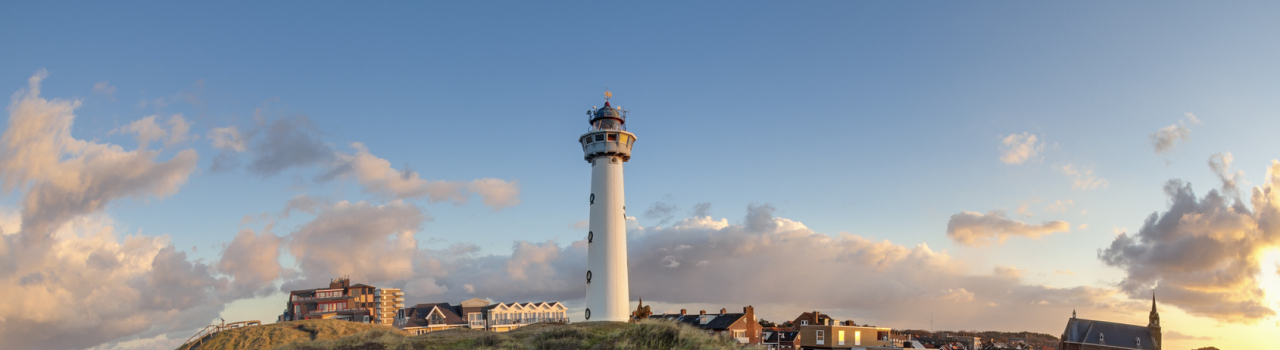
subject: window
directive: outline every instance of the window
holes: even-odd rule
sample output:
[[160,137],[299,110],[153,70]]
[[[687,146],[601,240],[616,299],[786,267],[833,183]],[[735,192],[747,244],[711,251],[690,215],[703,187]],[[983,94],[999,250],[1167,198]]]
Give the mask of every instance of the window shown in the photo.
[[594,140],[597,142],[603,141],[604,139],[604,135],[602,134],[598,134],[594,136]]
[[854,345],[861,345],[861,331],[855,331],[854,336]]
[[841,330],[839,331],[838,332],[837,337],[838,345],[845,345],[845,339],[844,334],[845,336],[845,331]]
[[611,141],[617,141],[618,134],[608,134],[608,140]]
[[808,321],[806,320],[802,320],[801,323],[801,325],[808,325]]
[[823,330],[817,330],[816,333],[815,340],[817,345],[824,345],[825,343],[825,335]]

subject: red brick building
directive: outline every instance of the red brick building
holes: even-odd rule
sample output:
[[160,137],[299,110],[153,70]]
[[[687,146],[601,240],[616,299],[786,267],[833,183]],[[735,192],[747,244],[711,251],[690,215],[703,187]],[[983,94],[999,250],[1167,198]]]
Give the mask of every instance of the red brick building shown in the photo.
[[328,288],[322,288],[291,291],[284,314],[281,315],[280,320],[287,321],[309,319],[338,319],[365,323],[372,322],[376,305],[375,297],[376,287],[362,284],[350,285],[349,279],[345,278],[332,279]]

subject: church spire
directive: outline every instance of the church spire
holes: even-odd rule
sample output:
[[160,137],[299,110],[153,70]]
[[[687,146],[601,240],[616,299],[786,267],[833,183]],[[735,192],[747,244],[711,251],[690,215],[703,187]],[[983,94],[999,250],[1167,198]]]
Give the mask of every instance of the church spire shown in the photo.
[[1159,316],[1157,310],[1156,299],[1154,290],[1153,289],[1152,298],[1152,302],[1151,309],[1149,317],[1149,327],[1159,327]]

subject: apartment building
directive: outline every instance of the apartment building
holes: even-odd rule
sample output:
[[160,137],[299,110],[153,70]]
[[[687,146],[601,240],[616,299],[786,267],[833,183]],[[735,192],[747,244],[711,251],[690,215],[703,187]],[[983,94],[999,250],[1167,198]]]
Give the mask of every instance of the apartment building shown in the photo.
[[404,307],[404,294],[399,288],[380,288],[375,290],[373,298],[374,302],[373,323],[378,324],[391,326],[394,322],[397,312]]
[[375,287],[362,284],[351,285],[349,278],[337,278],[330,281],[328,288],[322,288],[291,291],[285,311],[278,319],[288,321],[308,319],[335,319],[367,323],[372,322],[375,305],[374,301]]

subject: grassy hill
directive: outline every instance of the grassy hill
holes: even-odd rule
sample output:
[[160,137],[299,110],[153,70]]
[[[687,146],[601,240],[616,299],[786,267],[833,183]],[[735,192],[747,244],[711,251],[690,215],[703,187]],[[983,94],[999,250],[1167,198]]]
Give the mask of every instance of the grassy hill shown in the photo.
[[471,330],[454,330],[434,332],[417,336],[412,336],[389,327],[330,320],[306,320],[235,329],[218,333],[195,350],[268,349],[291,350],[321,350],[470,349],[518,349],[541,350],[596,349],[606,350],[643,349],[742,349],[740,345],[730,338],[709,335],[692,327],[663,322],[648,321],[637,324],[593,322],[569,324],[535,324],[504,333],[495,333]]

